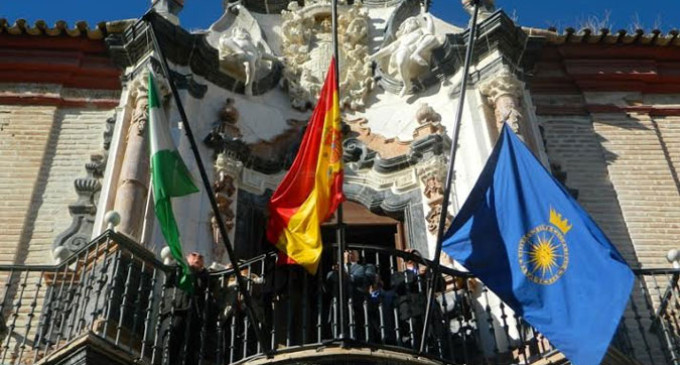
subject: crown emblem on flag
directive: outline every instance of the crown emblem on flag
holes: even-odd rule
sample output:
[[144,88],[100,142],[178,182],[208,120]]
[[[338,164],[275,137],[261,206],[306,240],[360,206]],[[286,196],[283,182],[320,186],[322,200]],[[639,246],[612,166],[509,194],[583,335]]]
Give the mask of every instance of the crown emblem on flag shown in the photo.
[[568,231],[572,228],[572,227],[571,223],[570,225],[567,219],[563,219],[560,213],[559,213],[552,208],[550,210],[550,223],[562,231],[562,233],[566,235]]

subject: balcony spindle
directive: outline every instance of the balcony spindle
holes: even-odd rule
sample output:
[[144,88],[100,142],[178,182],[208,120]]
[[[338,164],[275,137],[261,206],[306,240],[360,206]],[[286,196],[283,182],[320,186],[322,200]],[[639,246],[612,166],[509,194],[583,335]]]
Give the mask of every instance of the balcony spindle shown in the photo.
[[[42,285],[43,273],[41,270],[38,274],[38,276],[35,291],[32,297],[32,300],[30,304],[30,310],[27,316],[28,321],[27,321],[22,342],[20,346],[20,352],[18,356],[18,361],[21,361],[28,339],[32,326],[32,322],[35,315],[35,310],[37,306],[38,297],[39,297]],[[28,271],[27,274],[28,277]]]
[[134,254],[127,258],[128,262],[126,267],[125,280],[123,287],[123,291],[122,300],[121,304],[119,308],[119,316],[116,327],[116,333],[114,342],[116,345],[120,345],[120,339],[123,327],[123,324],[129,299],[130,284],[133,266]]
[[485,303],[484,309],[486,313],[487,318],[486,318],[488,329],[493,347],[492,349],[494,354],[493,359],[494,357],[494,363],[498,364],[499,357],[499,353],[500,353],[498,345],[496,338],[495,328],[493,322],[493,315],[491,309],[488,292],[489,292],[488,288],[484,285],[482,289],[482,293],[484,297]]
[[[91,321],[92,321],[90,330],[96,333],[99,331],[98,324],[106,303],[99,302],[103,291],[105,292],[106,285],[109,280],[108,270],[110,266],[109,252],[111,247],[111,239],[107,237],[105,246],[102,255],[100,268],[97,277],[97,287],[95,293],[95,299],[91,314]],[[103,337],[105,337],[105,333],[102,333]],[[98,257],[101,254],[97,253]]]
[[[75,333],[78,334],[84,329],[88,327],[86,317],[94,311],[89,312],[87,311],[94,288],[94,284],[97,272],[97,267],[100,260],[99,256],[100,246],[100,242],[98,239],[95,243],[95,248],[92,256],[86,256],[86,262],[85,269],[88,273],[87,278],[85,281],[85,285],[82,305],[81,305],[79,318]],[[94,307],[97,307],[97,302],[94,302]],[[88,320],[93,321],[93,317]],[[88,264],[91,260],[91,264]]]
[[105,338],[109,337],[108,331],[109,329],[109,324],[114,320],[112,310],[116,306],[111,303],[117,296],[116,291],[121,289],[119,288],[121,281],[118,275],[122,262],[122,250],[118,249],[115,254],[113,266],[111,270],[110,279],[108,280],[104,297],[104,304],[103,311],[105,314],[102,333]]
[[[133,320],[132,327],[130,333],[130,341],[128,346],[128,350],[131,351],[133,350],[133,346],[137,343],[137,332],[141,316],[143,314],[143,310],[141,306],[142,293],[144,293],[144,285],[147,280],[147,274],[146,261],[141,260],[141,267],[139,270],[138,280],[137,291],[133,293],[134,297],[133,308]],[[144,339],[142,337],[142,342]]]
[[[144,359],[148,345],[152,324],[153,319],[152,315],[153,309],[155,302],[155,298],[154,294],[156,293],[157,279],[159,269],[153,268],[149,293],[147,299],[147,304],[145,310],[145,317],[143,333],[142,338],[140,354],[139,359]],[[158,322],[161,322],[161,317],[159,312],[158,318]],[[140,292],[140,295],[144,292]]]
[[23,281],[21,279],[21,273],[19,273],[19,281],[21,281],[21,284],[19,284],[19,291],[16,295],[16,298],[11,315],[12,319],[10,326],[8,326],[8,335],[6,336],[3,355],[0,363],[5,363],[6,357],[9,352],[10,347],[10,343],[12,338],[11,334],[13,333],[17,325],[17,321],[19,316],[19,311],[22,305],[23,296],[27,283],[29,272],[25,270]]
[[88,259],[90,254],[90,249],[88,248],[79,255],[74,272],[79,278],[76,287],[72,289],[72,294],[71,307],[69,310],[69,315],[70,317],[68,327],[68,332],[64,339],[68,342],[77,335],[76,330],[80,310],[82,307],[81,300],[84,300],[84,293],[83,293],[86,283],[88,273],[87,268]]

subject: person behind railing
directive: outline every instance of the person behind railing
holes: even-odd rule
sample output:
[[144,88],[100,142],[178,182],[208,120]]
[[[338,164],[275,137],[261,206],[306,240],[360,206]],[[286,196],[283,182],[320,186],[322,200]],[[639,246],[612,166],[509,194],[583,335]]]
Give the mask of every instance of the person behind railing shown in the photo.
[[393,312],[395,297],[395,293],[391,290],[386,290],[382,279],[379,275],[375,275],[374,279],[369,288],[369,293],[367,302],[368,308],[368,320],[370,328],[368,342],[381,342],[387,344],[396,344],[394,316]]
[[[254,333],[246,333],[254,328],[249,324],[248,328],[244,328],[244,322],[246,315],[245,300],[240,292],[237,282],[236,276],[233,272],[227,279],[225,283],[220,284],[213,292],[218,310],[218,321],[220,321],[220,330],[224,339],[224,347],[221,351],[230,359],[232,354],[242,354],[244,349],[241,346],[249,346],[248,352],[255,351],[249,347],[256,345]],[[264,310],[262,304],[262,290],[265,279],[250,271],[250,267],[246,266],[241,266],[241,276],[243,281],[251,296],[251,302],[256,319],[259,323],[263,323],[264,317]],[[230,270],[233,265],[230,264],[225,267]],[[246,337],[250,338],[250,341],[246,341]]]
[[369,298],[369,288],[375,281],[377,276],[377,271],[376,266],[370,263],[366,263],[360,262],[360,256],[358,250],[347,250],[344,254],[348,273],[350,280],[350,291],[348,294],[350,301],[350,335],[353,334],[355,339],[362,340],[367,340],[366,332],[366,321],[364,307]]
[[[404,345],[418,348],[423,326],[424,316],[427,305],[427,299],[428,271],[420,253],[414,249],[409,249],[404,264],[404,270],[393,274],[391,278],[391,286],[397,296],[395,304],[399,319],[400,337],[397,342]],[[436,339],[441,332],[441,311],[437,302],[433,303],[432,320],[429,332]],[[435,291],[440,292],[444,290],[444,280],[440,277],[435,280]]]
[[169,360],[168,364],[185,364],[189,365],[198,364],[200,356],[205,356],[206,351],[201,351],[204,338],[202,338],[206,331],[202,328],[204,315],[211,297],[207,294],[209,276],[204,264],[204,256],[198,252],[192,252],[186,256],[187,263],[192,273],[191,278],[193,282],[193,293],[189,293],[176,287],[180,276],[179,267],[169,279],[169,285],[175,288],[166,288],[166,301],[164,311],[164,316],[171,316],[169,339],[167,344]]

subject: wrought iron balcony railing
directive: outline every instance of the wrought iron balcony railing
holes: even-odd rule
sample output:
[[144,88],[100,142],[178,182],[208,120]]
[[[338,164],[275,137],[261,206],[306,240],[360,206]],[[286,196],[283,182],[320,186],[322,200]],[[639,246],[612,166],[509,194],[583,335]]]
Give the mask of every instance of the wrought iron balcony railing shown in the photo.
[[[303,354],[312,348],[315,355],[331,348],[368,349],[362,361],[367,362],[379,352],[446,363],[466,364],[507,363],[528,363],[545,358],[558,359],[561,355],[552,348],[549,342],[515,315],[476,279],[465,273],[440,266],[441,276],[428,282],[426,266],[434,264],[410,253],[366,245],[348,245],[358,256],[358,265],[339,270],[330,250],[325,253],[318,274],[313,276],[294,266],[277,266],[274,252],[242,263],[242,274],[253,301],[255,316],[266,335],[265,343],[258,342],[238,291],[233,270],[201,273],[194,294],[189,295],[175,287],[175,268],[165,266],[148,251],[121,235],[107,232],[60,264],[52,266],[18,265],[0,267],[0,284],[3,290],[0,305],[0,364],[52,363],[65,359],[79,345],[95,345],[120,361],[153,364],[229,364],[256,361],[261,358]],[[631,301],[608,355],[613,364],[635,359],[643,364],[677,364],[680,347],[680,289],[678,285],[679,270],[639,270]],[[436,298],[424,353],[418,354],[426,302],[425,294],[429,282],[435,284]],[[343,275],[346,302],[339,303],[339,275]]]

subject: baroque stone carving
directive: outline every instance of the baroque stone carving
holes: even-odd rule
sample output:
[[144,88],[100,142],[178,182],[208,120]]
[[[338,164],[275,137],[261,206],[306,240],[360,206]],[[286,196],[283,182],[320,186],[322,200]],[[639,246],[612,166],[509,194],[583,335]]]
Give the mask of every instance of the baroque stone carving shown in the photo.
[[480,84],[479,91],[486,97],[489,104],[493,107],[497,125],[499,129],[504,121],[507,121],[516,133],[519,133],[519,125],[522,119],[521,105],[523,85],[514,74],[507,70],[504,70],[496,76]]
[[90,162],[86,163],[85,167],[88,177],[78,178],[74,181],[74,187],[78,196],[78,200],[73,204],[69,205],[69,212],[72,218],[72,223],[67,229],[57,236],[53,244],[53,252],[61,251],[60,256],[67,256],[81,248],[89,242],[92,234],[97,207],[96,203],[101,186],[100,180],[103,176],[105,167],[108,159],[108,152],[116,119],[114,115],[106,120],[103,135],[103,150],[90,156]]
[[[426,173],[420,170],[419,174],[424,185],[423,192],[427,200],[427,204],[430,209],[426,216],[428,231],[432,234],[436,234],[442,209],[442,207],[444,188],[442,182],[443,179],[437,171]],[[452,221],[452,215],[447,212],[446,226],[449,226]]]
[[239,161],[235,159],[226,152],[217,154],[215,162],[215,181],[213,185],[213,190],[217,202],[219,213],[219,218],[215,217],[213,212],[211,219],[211,227],[213,239],[213,248],[212,252],[214,260],[219,262],[225,260],[226,250],[219,231],[217,219],[222,219],[226,227],[228,232],[232,232],[234,227],[236,214],[234,205],[236,188],[235,183],[238,180],[243,164]]
[[262,30],[257,21],[247,9],[238,2],[226,4],[224,13],[216,22],[212,24],[206,36],[206,41],[218,51],[219,66],[220,70],[232,78],[244,83],[244,93],[250,96],[254,94],[264,92],[263,88],[257,83],[270,76],[274,71],[278,72],[278,58],[274,56],[264,37]]
[[[400,97],[412,92],[412,80],[425,71],[429,65],[432,52],[433,49],[441,44],[434,34],[434,25],[431,15],[426,14],[421,16],[413,16],[406,19],[401,23],[395,35],[395,39],[389,44],[370,56],[371,60],[381,63],[383,70],[387,70],[388,74],[396,76],[404,83],[400,93]],[[388,59],[387,64],[383,63],[383,59]]]
[[[283,40],[282,49],[285,67],[283,85],[288,91],[293,107],[304,110],[316,103],[328,69],[328,64],[333,54],[331,26],[331,7],[330,2],[323,0],[319,2],[312,2],[301,8],[297,2],[291,2],[286,10],[282,12],[283,23],[281,32]],[[343,6],[339,9],[338,24],[338,34],[342,35],[339,40],[339,52],[340,72],[339,79],[341,100],[339,105],[353,110],[363,107],[367,96],[373,84],[371,66],[368,57],[368,33],[369,19],[366,11],[359,1],[350,6]]]
[[278,59],[263,47],[261,43],[256,43],[253,38],[247,30],[241,27],[234,27],[230,33],[226,33],[221,36],[219,42],[219,59],[221,69],[243,80],[245,84],[245,93],[249,96],[253,96],[253,84],[259,71],[262,67],[262,62],[266,60],[277,63]]
[[219,119],[212,132],[219,134],[223,138],[237,139],[242,137],[242,134],[237,124],[239,117],[239,113],[234,104],[234,100],[228,97],[225,102],[225,106],[219,111]]

